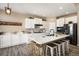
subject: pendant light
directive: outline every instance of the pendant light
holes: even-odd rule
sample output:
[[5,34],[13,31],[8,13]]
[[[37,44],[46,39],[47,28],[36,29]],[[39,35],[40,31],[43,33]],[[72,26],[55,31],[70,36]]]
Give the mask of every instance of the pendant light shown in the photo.
[[5,7],[5,12],[7,15],[11,15],[11,8],[9,8],[9,4],[8,2],[7,7]]

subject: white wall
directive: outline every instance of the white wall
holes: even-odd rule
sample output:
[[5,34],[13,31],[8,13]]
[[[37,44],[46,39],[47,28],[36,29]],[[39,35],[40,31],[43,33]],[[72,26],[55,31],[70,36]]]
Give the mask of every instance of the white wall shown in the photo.
[[[1,11],[0,17],[0,21],[4,21],[13,22],[19,22],[23,23],[26,17],[25,15],[17,13],[14,13],[14,11],[11,15],[7,15],[3,12],[5,11]],[[0,25],[0,32],[9,32],[22,31],[24,28],[22,26],[18,26],[6,25]]]
[[5,21],[18,22],[23,22],[26,16],[26,15],[18,13],[12,12],[11,15],[4,14],[6,13],[4,11],[0,11],[1,12],[0,15],[0,21]]
[[21,27],[23,26],[12,26],[4,25],[0,25],[0,32],[15,32],[25,30]]

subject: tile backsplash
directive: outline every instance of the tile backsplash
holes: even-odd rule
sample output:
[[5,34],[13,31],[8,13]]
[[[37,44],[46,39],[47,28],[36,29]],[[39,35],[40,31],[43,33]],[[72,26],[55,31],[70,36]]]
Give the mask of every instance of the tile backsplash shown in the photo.
[[42,29],[36,28],[34,29],[26,29],[26,32],[29,33],[44,33],[45,32],[45,28],[40,28]]

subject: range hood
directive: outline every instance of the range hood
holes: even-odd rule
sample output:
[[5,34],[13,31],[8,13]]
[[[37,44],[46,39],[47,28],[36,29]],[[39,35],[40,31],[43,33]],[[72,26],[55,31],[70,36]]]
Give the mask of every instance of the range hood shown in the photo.
[[35,28],[39,28],[44,25],[42,24],[35,24]]
[[41,24],[35,24],[35,26],[44,26]]

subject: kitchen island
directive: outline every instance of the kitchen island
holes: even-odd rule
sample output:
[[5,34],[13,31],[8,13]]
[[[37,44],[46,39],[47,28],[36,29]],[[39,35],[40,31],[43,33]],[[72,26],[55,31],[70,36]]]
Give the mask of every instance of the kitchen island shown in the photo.
[[70,35],[62,34],[57,34],[53,36],[48,36],[44,33],[34,33],[30,35],[30,39],[32,40],[33,44],[32,43],[33,47],[32,45],[33,49],[33,55],[37,56],[35,55],[41,55],[41,56],[45,55],[45,50],[46,44],[57,40],[63,39],[69,36]]

